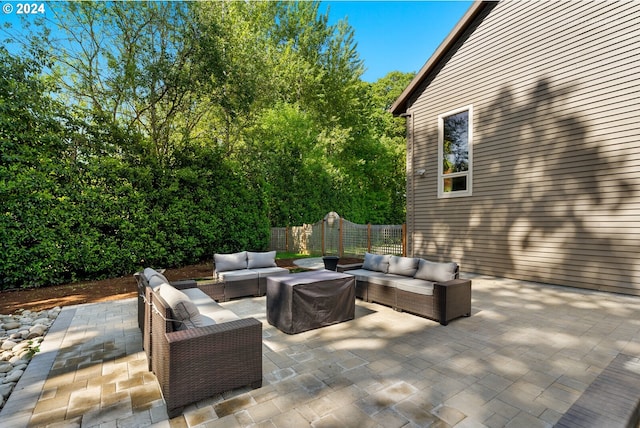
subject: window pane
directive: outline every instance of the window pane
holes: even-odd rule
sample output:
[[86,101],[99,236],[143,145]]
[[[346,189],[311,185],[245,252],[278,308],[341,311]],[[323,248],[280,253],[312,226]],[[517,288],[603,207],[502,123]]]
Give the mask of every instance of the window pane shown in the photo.
[[468,153],[469,153],[468,137],[469,111],[465,111],[443,118],[444,129],[443,150],[443,174],[468,171],[469,167]]
[[467,190],[467,176],[461,176],[460,177],[448,178],[444,178],[444,192],[461,191]]

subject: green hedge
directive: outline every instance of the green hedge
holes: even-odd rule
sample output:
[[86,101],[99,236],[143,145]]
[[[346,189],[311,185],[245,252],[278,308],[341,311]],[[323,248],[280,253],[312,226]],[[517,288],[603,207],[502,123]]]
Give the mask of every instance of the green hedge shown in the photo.
[[155,170],[143,167],[133,167],[113,158],[101,158],[93,164],[65,182],[55,175],[33,169],[15,175],[0,188],[0,196],[3,200],[3,214],[0,220],[0,236],[2,240],[0,267],[2,288],[33,287],[86,279],[106,278],[131,273],[144,266],[173,267],[212,259],[214,253],[247,249],[261,250],[268,245],[269,225],[260,202],[246,181],[234,174],[220,162],[204,165],[183,166],[176,169]]

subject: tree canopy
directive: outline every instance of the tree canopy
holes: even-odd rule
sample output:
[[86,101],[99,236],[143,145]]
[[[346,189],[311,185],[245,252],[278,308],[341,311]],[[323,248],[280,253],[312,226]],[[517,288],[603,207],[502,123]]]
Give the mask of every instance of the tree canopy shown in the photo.
[[355,222],[404,223],[405,161],[404,120],[392,117],[386,110],[414,75],[394,72],[372,84],[362,81],[364,65],[358,54],[353,30],[345,20],[332,25],[318,2],[221,2],[70,2],[57,4],[55,19],[36,25],[24,49],[17,53],[1,48],[0,107],[0,246],[0,284],[2,288],[36,286],[129,273],[143,265],[174,266],[210,259],[213,253],[243,249],[258,250],[267,247],[270,227],[314,222],[330,211],[336,211]]

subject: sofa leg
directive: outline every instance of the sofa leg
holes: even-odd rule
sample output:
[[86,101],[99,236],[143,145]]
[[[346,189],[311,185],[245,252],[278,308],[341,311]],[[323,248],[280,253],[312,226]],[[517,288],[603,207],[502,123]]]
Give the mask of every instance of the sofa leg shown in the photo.
[[167,409],[167,412],[169,419],[172,419],[181,415],[182,415],[184,408],[185,407],[180,407],[172,409]]
[[253,389],[261,388],[262,386],[262,380],[258,381],[257,381],[250,384],[249,386]]
[[448,321],[444,319],[442,319],[441,321],[440,319],[440,324],[444,326],[447,326],[448,325]]

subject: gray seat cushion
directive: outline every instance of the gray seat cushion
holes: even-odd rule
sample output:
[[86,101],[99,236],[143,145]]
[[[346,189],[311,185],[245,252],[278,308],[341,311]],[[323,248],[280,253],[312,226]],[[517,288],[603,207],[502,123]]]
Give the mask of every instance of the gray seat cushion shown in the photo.
[[258,273],[247,269],[241,269],[243,270],[238,270],[221,272],[217,272],[217,278],[227,283],[236,281],[249,280],[253,279],[257,280],[259,277]]
[[429,281],[419,279],[409,278],[404,278],[396,281],[396,289],[404,291],[414,293],[422,295],[433,295],[434,283]]
[[355,276],[357,281],[364,281],[375,284],[383,285],[391,287],[395,287],[396,280],[406,278],[402,276],[374,271],[366,269],[358,269],[354,270],[345,271],[344,273],[349,274]]
[[289,270],[285,268],[275,267],[266,267],[264,268],[256,268],[248,269],[252,272],[257,273],[260,278],[264,278],[265,277],[278,275],[289,274]]
[[200,313],[201,322],[199,326],[204,326],[217,324],[240,319],[235,313],[230,310],[223,307],[213,300],[201,290],[197,288],[188,288],[183,291],[197,307]]

